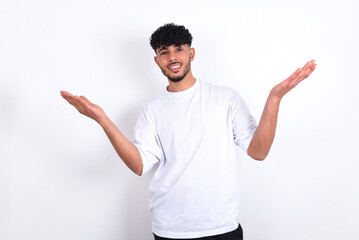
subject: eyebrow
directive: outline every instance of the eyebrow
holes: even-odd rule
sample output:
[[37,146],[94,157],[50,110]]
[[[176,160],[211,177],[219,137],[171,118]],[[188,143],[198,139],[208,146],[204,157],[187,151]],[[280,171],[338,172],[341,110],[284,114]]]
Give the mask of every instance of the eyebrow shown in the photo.
[[168,47],[164,46],[162,47],[157,51],[160,52],[163,50],[168,49]]

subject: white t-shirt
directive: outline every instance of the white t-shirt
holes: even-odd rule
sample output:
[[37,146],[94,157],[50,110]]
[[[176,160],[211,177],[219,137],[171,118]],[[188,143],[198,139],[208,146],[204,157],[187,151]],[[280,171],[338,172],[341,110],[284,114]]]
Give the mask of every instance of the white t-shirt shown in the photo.
[[171,92],[165,91],[145,105],[138,119],[135,129],[135,138],[134,143],[140,151],[143,163],[143,174],[147,173],[155,164],[159,164],[150,184],[150,208],[152,220],[152,232],[159,236],[169,238],[194,238],[220,234],[235,230],[238,226],[236,219],[238,212],[238,199],[236,159],[235,154],[235,145],[239,146],[246,152],[252,138],[257,125],[255,119],[251,116],[245,103],[235,91],[229,88],[215,85],[198,80],[196,80],[195,84],[187,90],[179,92]]

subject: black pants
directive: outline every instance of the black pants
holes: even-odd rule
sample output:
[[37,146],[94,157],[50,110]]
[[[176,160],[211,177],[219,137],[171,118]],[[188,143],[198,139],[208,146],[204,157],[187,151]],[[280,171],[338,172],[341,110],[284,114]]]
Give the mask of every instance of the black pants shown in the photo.
[[155,240],[243,240],[243,231],[240,224],[236,230],[226,233],[218,235],[205,237],[190,239],[173,239],[160,237],[154,234]]

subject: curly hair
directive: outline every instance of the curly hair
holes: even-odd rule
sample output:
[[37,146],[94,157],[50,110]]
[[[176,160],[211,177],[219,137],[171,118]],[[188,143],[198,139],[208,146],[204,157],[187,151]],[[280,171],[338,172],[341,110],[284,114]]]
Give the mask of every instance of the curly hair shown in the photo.
[[156,53],[157,49],[162,46],[168,47],[172,45],[179,46],[184,44],[188,44],[190,47],[192,43],[192,36],[189,31],[188,29],[181,25],[176,25],[173,23],[169,23],[160,27],[151,35],[150,40],[150,44]]

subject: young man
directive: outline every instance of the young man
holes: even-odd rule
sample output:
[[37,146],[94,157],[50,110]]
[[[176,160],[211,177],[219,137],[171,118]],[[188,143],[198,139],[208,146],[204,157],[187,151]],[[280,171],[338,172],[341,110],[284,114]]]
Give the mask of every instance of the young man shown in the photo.
[[152,217],[152,229],[156,239],[242,239],[242,228],[236,221],[238,205],[238,193],[235,187],[236,175],[235,145],[239,146],[251,157],[257,160],[265,160],[274,139],[280,102],[283,96],[314,71],[316,64],[313,59],[302,68],[297,69],[289,78],[275,86],[269,94],[262,116],[258,125],[249,112],[245,103],[235,91],[229,88],[213,85],[195,78],[190,68],[195,56],[195,50],[191,47],[192,36],[185,27],[172,24],[166,24],[155,31],[151,37],[151,44],[156,54],[154,60],[163,73],[168,78],[169,84],[164,92],[146,104],[139,116],[135,129],[135,139],[132,144],[111,121],[100,107],[92,103],[83,96],[78,97],[62,90],[61,95],[81,113],[97,121],[104,130],[118,154],[128,167],[138,175],[146,174],[155,164],[159,165],[150,184],[150,206]]

